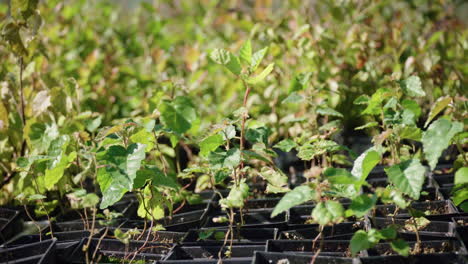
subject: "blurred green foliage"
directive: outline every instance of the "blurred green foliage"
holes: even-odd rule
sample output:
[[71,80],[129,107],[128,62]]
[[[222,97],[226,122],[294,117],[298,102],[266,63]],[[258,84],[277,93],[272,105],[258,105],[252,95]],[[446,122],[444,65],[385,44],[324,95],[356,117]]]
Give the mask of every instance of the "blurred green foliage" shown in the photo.
[[[122,135],[132,143],[155,144],[160,137],[169,139],[154,156],[177,158],[176,144],[192,145],[202,140],[213,123],[220,123],[241,107],[244,90],[242,82],[232,78],[231,73],[211,61],[209,53],[220,47],[237,54],[246,40],[251,39],[253,51],[268,46],[268,52],[257,74],[269,63],[274,63],[274,71],[254,88],[247,103],[249,114],[248,127],[256,128],[264,125],[271,128],[270,141],[275,142],[287,137],[300,135],[304,130],[319,132],[319,119],[341,119],[346,132],[369,121],[359,114],[362,109],[352,103],[363,94],[372,95],[377,89],[394,88],[398,82],[416,74],[420,77],[423,96],[416,100],[426,116],[435,100],[444,95],[453,97],[453,106],[448,110],[461,120],[467,112],[466,94],[468,66],[466,60],[468,33],[462,10],[467,10],[466,2],[442,0],[354,1],[350,0],[288,1],[275,0],[241,1],[202,0],[194,1],[147,1],[133,7],[117,4],[113,1],[67,1],[39,1],[38,7],[12,7],[11,12],[5,3],[0,3],[0,17],[2,21],[2,45],[0,49],[0,181],[21,170],[20,177],[15,177],[1,194],[1,202],[8,201],[31,186],[31,174],[46,175],[59,181],[64,173],[71,176],[61,181],[60,193],[67,192],[86,177],[95,178],[96,159],[89,154],[98,152],[113,139],[108,136],[115,132],[125,134],[127,128],[136,129],[132,138]],[[163,129],[154,134],[144,126],[154,126],[154,118],[160,117],[158,123],[174,129],[168,132]],[[22,123],[19,109],[21,81],[24,92],[26,121]],[[171,126],[174,112],[188,123],[182,127]],[[177,108],[177,101],[190,100],[190,110]],[[40,190],[29,190],[30,194],[41,193],[55,185],[50,183]],[[19,77],[18,57],[23,60],[22,81]],[[167,169],[177,173],[177,164],[169,162]],[[171,113],[166,109],[180,109]],[[32,3],[36,1],[12,1]]]

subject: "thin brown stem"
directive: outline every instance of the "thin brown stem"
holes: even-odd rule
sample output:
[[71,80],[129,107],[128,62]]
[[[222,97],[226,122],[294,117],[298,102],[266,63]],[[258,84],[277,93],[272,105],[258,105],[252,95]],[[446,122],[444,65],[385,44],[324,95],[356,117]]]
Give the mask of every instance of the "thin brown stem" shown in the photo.
[[86,245],[84,250],[85,250],[86,259],[86,263],[88,264],[89,262],[89,248],[92,238],[94,235],[95,224],[96,212],[96,207],[93,207],[93,215],[92,226],[90,230],[90,234]]
[[[244,98],[243,99],[243,106],[245,109],[245,113],[243,113],[241,127],[240,145],[241,157],[240,167],[241,169],[245,166],[244,165],[242,157],[243,156],[242,151],[244,150],[245,134],[245,125],[247,118],[248,115],[247,102],[250,91],[250,86],[248,86],[246,82],[243,79],[243,84],[245,88]],[[242,177],[242,171],[240,174],[240,177]]]
[[22,56],[19,60],[19,67],[20,65],[19,74],[19,83],[20,101],[21,116],[22,122],[24,128],[26,124],[25,107],[25,104],[23,86],[23,60]]
[[42,234],[41,229],[39,225],[33,218],[29,212],[29,210],[28,210],[26,205],[23,205],[25,210],[25,212],[28,217],[36,227],[38,230],[40,241],[42,241]]

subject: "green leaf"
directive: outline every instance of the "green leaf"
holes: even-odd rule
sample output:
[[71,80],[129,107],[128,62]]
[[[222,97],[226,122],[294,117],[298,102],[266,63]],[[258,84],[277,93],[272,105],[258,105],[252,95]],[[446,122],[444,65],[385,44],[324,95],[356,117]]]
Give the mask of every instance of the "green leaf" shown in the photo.
[[145,151],[149,152],[150,151],[151,151],[155,144],[156,139],[153,133],[148,131],[144,128],[141,128],[139,131],[131,136],[130,139],[133,143],[138,143],[146,145]]
[[349,208],[353,211],[354,215],[359,218],[364,216],[375,206],[377,199],[376,195],[370,196],[367,194],[361,194],[361,195],[353,199],[351,204]]
[[425,179],[425,167],[420,163],[419,159],[411,159],[413,160],[408,160],[396,165],[394,165],[388,168],[385,168],[385,171],[389,178],[389,181],[395,185],[400,191],[408,195],[417,201],[419,199],[421,190]]
[[12,0],[11,3],[11,14],[17,19],[19,19],[20,14],[21,16],[24,20],[27,20],[34,13],[37,8],[39,1],[40,0]]
[[252,55],[252,58],[250,66],[250,71],[253,72],[255,71],[262,61],[268,50],[268,47],[266,47],[256,52]]
[[230,52],[226,50],[222,49],[215,49],[210,53],[210,57],[215,63],[220,64],[224,66],[235,75],[239,75],[241,73],[242,69],[240,63],[239,58],[234,55]]
[[391,227],[387,227],[379,231],[381,238],[387,240],[395,239],[397,236],[397,230],[395,228]]
[[72,152],[68,155],[62,155],[60,159],[60,162],[50,169],[46,169],[45,174],[44,183],[46,188],[49,190],[53,189],[58,182],[63,177],[65,169],[69,167],[74,160],[75,160],[77,156],[77,152]]
[[462,185],[461,187],[456,186],[452,192],[453,193],[452,198],[453,203],[457,206],[458,206],[468,199],[468,189],[466,185]]
[[417,76],[410,76],[410,77],[400,83],[401,88],[410,96],[415,97],[422,97],[426,95],[426,94],[422,88],[421,81],[419,77]]
[[292,207],[315,199],[316,192],[308,186],[298,186],[291,191],[285,194],[275,207],[270,217],[274,217],[283,212],[286,211]]
[[364,125],[360,126],[355,128],[355,130],[361,130],[367,128],[378,126],[379,124],[378,122],[372,121],[374,122],[369,122]]
[[271,73],[274,68],[274,63],[270,63],[262,72],[257,75],[256,76],[247,78],[246,82],[253,85],[258,83],[262,81]]
[[96,206],[99,202],[100,200],[98,196],[96,194],[92,193],[87,193],[82,199],[82,206],[85,208],[92,208]]
[[351,252],[353,257],[358,253],[363,250],[370,249],[373,245],[374,244],[370,242],[368,238],[368,233],[363,230],[358,230],[358,231],[354,233],[353,237],[351,238],[350,245]]
[[33,194],[35,195],[30,195],[28,198],[29,201],[42,200],[48,198],[44,195],[40,194]]
[[29,142],[32,149],[38,154],[43,153],[49,149],[49,147],[53,140],[57,139],[59,136],[59,132],[56,124],[35,123],[30,126],[29,137]]
[[293,140],[288,138],[281,141],[274,145],[273,148],[276,148],[281,150],[285,152],[290,152],[293,148],[297,146],[297,145]]
[[327,168],[323,173],[327,180],[334,184],[353,184],[356,182],[356,178],[353,177],[353,176],[348,170],[340,168]]
[[212,187],[211,181],[211,177],[212,176],[204,174],[206,175],[201,175],[197,178],[195,188],[195,193],[199,193],[204,190],[209,189]]
[[369,96],[365,95],[362,95],[358,97],[353,101],[353,104],[357,105],[361,105],[368,104],[371,99]]
[[293,92],[287,96],[284,100],[282,100],[281,104],[290,103],[298,103],[303,101],[305,99],[302,96],[295,92]]
[[408,99],[404,99],[401,103],[404,109],[410,111],[414,114],[415,119],[418,119],[420,116],[422,112],[420,107],[418,103],[416,101]]
[[329,140],[319,140],[311,144],[306,144],[302,146],[298,149],[298,153],[297,155],[300,159],[305,160],[310,160],[316,156],[324,154],[328,152],[331,152],[336,151],[340,149],[340,147],[336,142]]
[[327,201],[325,202],[321,202],[316,205],[312,212],[312,217],[314,221],[321,225],[335,224],[338,223],[342,222],[344,219],[344,209],[342,205],[338,202],[334,201]]
[[153,186],[157,186],[170,188],[178,190],[180,186],[177,182],[175,175],[169,173],[167,174],[163,173],[160,169],[153,165],[147,165],[138,171],[137,171],[133,186],[134,189],[140,188],[144,186],[147,180],[151,180]]
[[215,169],[224,168],[234,168],[238,166],[240,162],[241,158],[241,151],[237,148],[232,148],[227,151],[228,152],[222,151],[215,151],[210,153],[208,157],[210,164],[212,164]]
[[206,156],[211,152],[215,150],[224,143],[224,140],[222,135],[220,134],[216,134],[205,138],[199,144],[200,149],[200,153],[202,156]]
[[343,115],[339,112],[329,107],[318,107],[317,109],[317,113],[326,116],[333,116],[343,118]]
[[363,183],[366,179],[369,174],[376,165],[380,162],[381,158],[380,153],[375,150],[372,148],[370,148],[360,155],[355,161],[351,173],[359,182]]
[[219,184],[223,182],[225,179],[229,177],[230,173],[228,171],[224,170],[219,170],[214,173],[215,184]]
[[247,41],[245,41],[240,50],[239,53],[240,60],[245,62],[246,64],[250,65],[252,60],[252,51],[251,42],[249,38]]
[[408,256],[410,252],[410,248],[407,242],[402,239],[398,239],[391,242],[391,246],[394,251],[403,256]]
[[427,130],[423,134],[422,139],[423,147],[423,151],[428,162],[430,166],[431,170],[433,170],[437,164],[439,158],[443,151],[448,147],[450,143],[452,138],[458,133],[463,132],[463,124],[458,122],[452,122],[446,119],[439,119],[431,124]]
[[244,180],[237,186],[235,185],[231,187],[228,197],[221,199],[219,203],[224,208],[242,208],[244,204],[244,200],[248,197],[249,189],[248,185],[244,182],[246,181]]
[[291,96],[293,94],[298,94],[295,92],[302,90],[307,87],[307,85],[312,74],[311,72],[307,73],[301,73],[295,76],[291,83],[288,93],[291,94],[288,96]]
[[[383,109],[382,104],[386,98],[393,96],[391,90],[384,88],[380,88],[375,92],[367,102],[367,107],[362,113],[364,116],[365,114],[372,115],[379,115]],[[356,104],[363,104],[365,100],[364,97],[360,97],[353,102]]]
[[34,98],[32,102],[32,108],[34,115],[34,116],[38,116],[47,110],[51,105],[51,97],[48,92],[47,90],[43,90],[39,92],[38,92]]
[[[100,206],[100,209],[104,209],[118,202],[129,189],[127,188],[128,184],[128,181],[121,175],[113,173],[108,173],[108,175],[116,175],[120,176],[118,178],[116,177],[112,178],[111,182],[108,187],[108,188],[103,191],[102,192],[102,198]],[[99,178],[99,172],[98,174],[98,180]],[[111,177],[113,176],[108,176]]]
[[426,121],[424,125],[424,127],[427,127],[430,122],[444,109],[449,105],[452,103],[452,98],[447,96],[448,97],[442,97],[438,99],[437,100],[433,105],[431,108],[428,119]]
[[229,125],[225,127],[222,132],[223,140],[228,140],[234,138],[236,135],[236,130],[234,126],[233,125]]
[[468,183],[468,167],[463,167],[459,169],[458,169],[456,173],[455,174],[455,179],[454,183],[457,184],[463,184]]
[[2,28],[1,37],[2,35],[2,40],[4,40],[9,45],[10,49],[11,52],[18,57],[23,57],[28,56],[28,51],[24,45],[20,33],[20,26],[16,23],[12,21],[5,24]]
[[278,170],[275,170],[269,167],[263,167],[260,172],[260,176],[268,182],[267,191],[267,193],[281,193],[285,192],[289,190],[287,187],[288,183],[288,178],[285,174]]
[[174,100],[170,101],[164,101],[160,104],[159,109],[161,113],[161,122],[172,130],[180,134],[182,134],[187,131],[192,127],[192,123],[196,121],[197,117],[195,108],[192,102],[188,97],[182,96],[177,96]]
[[272,131],[268,128],[264,127],[259,127],[257,128],[251,129],[247,129],[245,136],[245,137],[249,142],[253,144],[258,143],[263,143],[266,145],[268,145],[268,137],[270,136],[271,132]]
[[164,205],[171,205],[166,203],[167,202],[161,193],[155,188],[149,185],[148,184],[142,192],[143,198],[139,195],[136,196],[139,202],[139,207],[137,211],[137,215],[143,218],[150,219],[159,220],[157,219],[162,219],[165,215]]
[[112,146],[99,157],[99,162],[106,166],[98,170],[97,180],[100,186],[103,196],[100,207],[102,209],[106,208],[121,199],[121,198],[127,191],[132,190],[137,175],[137,171],[140,169],[141,163],[145,158],[145,144],[135,143],[129,145],[127,149],[121,146]]
[[398,125],[395,127],[395,131],[401,139],[408,139],[418,141],[420,141],[422,136],[422,130],[415,126],[411,125],[412,126],[402,125]]

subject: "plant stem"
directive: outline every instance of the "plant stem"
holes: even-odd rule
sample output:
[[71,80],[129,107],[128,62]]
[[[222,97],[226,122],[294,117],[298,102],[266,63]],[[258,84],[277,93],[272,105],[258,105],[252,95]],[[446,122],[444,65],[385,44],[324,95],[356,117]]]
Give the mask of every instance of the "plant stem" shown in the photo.
[[40,226],[37,223],[30,214],[28,210],[26,205],[24,203],[23,207],[24,205],[25,212],[30,220],[31,220],[38,230],[39,236],[40,241],[42,241],[42,234]]
[[415,229],[416,239],[417,240],[416,244],[414,248],[414,254],[419,254],[421,250],[421,242],[419,234],[418,226],[415,218],[414,217],[412,218]]
[[94,235],[95,222],[96,212],[97,211],[96,207],[93,207],[93,217],[92,226],[90,232],[90,237],[89,235],[87,243],[85,247],[86,263],[89,263],[89,248],[91,241],[91,240]]
[[[241,127],[241,131],[240,144],[241,158],[240,167],[241,169],[245,166],[244,165],[242,157],[243,156],[242,151],[244,150],[245,132],[245,125],[248,114],[247,103],[248,97],[250,92],[250,88],[244,80],[243,79],[243,84],[245,88],[245,91],[243,101],[243,108],[244,106],[246,112],[244,114],[243,112]],[[242,176],[242,173],[240,173],[240,176]]]
[[320,236],[320,244],[319,248],[315,254],[314,255],[311,261],[311,264],[314,264],[317,256],[319,255],[322,250],[324,239],[323,234],[324,226],[322,225],[320,225],[320,231],[316,238],[315,238],[313,242],[313,246],[312,250],[314,250],[315,246],[316,239],[317,240]]
[[20,101],[21,116],[23,127],[23,129],[26,124],[25,109],[24,93],[23,88],[23,59],[22,56],[19,60],[19,67],[20,65],[19,75]]

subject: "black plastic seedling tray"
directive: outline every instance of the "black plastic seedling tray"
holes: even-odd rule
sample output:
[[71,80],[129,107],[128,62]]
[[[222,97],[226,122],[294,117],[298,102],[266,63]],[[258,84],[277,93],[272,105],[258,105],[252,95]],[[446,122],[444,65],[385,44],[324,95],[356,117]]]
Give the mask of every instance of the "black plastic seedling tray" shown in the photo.
[[411,255],[407,257],[396,255],[386,256],[382,256],[364,257],[359,259],[361,264],[464,264],[468,263],[468,257],[463,255],[451,253],[441,253],[439,254],[429,254]]
[[[221,257],[225,258],[227,256],[225,254],[228,249],[227,245],[223,246],[223,242],[219,243],[200,243],[197,245],[179,245],[175,246],[167,256],[164,260],[187,260],[194,259],[192,260],[207,259],[218,259],[219,254],[221,251]],[[230,249],[230,259],[241,258],[251,258],[255,251],[265,251],[265,244],[255,245],[246,245],[234,244]]]
[[[234,238],[233,243],[252,243],[265,242],[271,239],[276,239],[278,235],[278,228],[243,228],[234,228]],[[205,228],[201,229],[195,230],[190,230],[187,235],[183,241],[185,243],[196,243],[210,241],[220,241],[215,238],[218,237],[222,237],[223,239],[228,229],[226,228]],[[203,239],[203,235],[208,237]]]
[[[446,220],[450,221],[452,217],[457,216],[459,212],[450,200],[440,200],[442,201],[420,202],[415,202],[411,204],[411,208],[424,212],[429,212],[425,217],[430,220]],[[395,205],[377,205],[375,216],[379,217],[383,217],[395,214]],[[395,216],[397,218],[406,218],[410,217],[408,210],[400,208]]]
[[[84,238],[88,238],[90,235],[90,231],[85,230],[77,231],[54,232],[54,236],[57,240],[57,245],[58,247],[61,243],[73,241],[79,241]],[[42,235],[36,234],[32,235],[25,235],[18,238],[8,244],[8,246],[15,246],[28,244],[33,243],[40,242],[40,240],[52,239],[51,234],[44,234]],[[98,236],[100,232],[97,232],[94,236]]]
[[[139,234],[132,235],[131,240],[146,241],[147,238],[149,242],[170,243],[178,243],[182,241],[186,235],[186,232],[160,231],[153,231],[147,230],[143,232],[143,230],[137,230],[141,233]],[[109,228],[106,238],[110,238],[115,237],[114,233],[117,228]],[[127,232],[131,228],[119,228],[123,232]]]
[[[455,237],[455,226],[453,222],[437,221],[431,221],[425,226],[419,227],[418,230],[420,235],[436,236],[441,237]],[[414,233],[413,228],[406,229],[405,225],[408,219],[402,219],[394,218],[396,219],[388,218],[376,217],[371,220],[371,226],[378,229],[382,229],[388,226],[393,224],[397,225],[401,227],[401,232],[406,233]]]
[[[268,240],[267,245],[266,251],[270,252],[297,253],[302,253],[306,254],[311,255],[315,254],[319,248],[320,244],[320,240],[315,241],[315,246],[314,244],[314,240],[311,239],[307,240]],[[349,251],[349,240],[324,240],[322,246],[320,255],[328,255],[342,257],[347,257],[351,255]]]
[[[300,264],[308,264],[312,263],[313,256],[309,255],[293,254],[289,253],[267,252],[255,252],[252,264],[273,264],[277,263]],[[357,259],[350,258],[346,258],[330,256],[317,256],[315,259],[314,264],[358,264]]]
[[33,264],[56,264],[56,257],[55,253],[56,249],[56,239],[52,239],[39,242],[18,246],[4,248],[0,248],[0,263]]
[[[332,226],[325,226],[322,234],[324,238],[328,239],[332,237],[342,236],[352,234],[357,231],[364,228],[364,222],[346,222],[344,223],[336,224]],[[280,239],[296,240],[309,239],[314,239],[320,232],[320,226],[317,224],[313,224],[306,228],[285,231],[281,232]]]
[[[427,253],[454,253],[467,254],[466,249],[463,244],[456,240],[440,240],[436,241],[422,241],[421,244],[422,254]],[[367,252],[369,256],[397,255],[397,253],[392,250],[390,243],[380,243],[371,249],[368,249]],[[408,242],[410,248],[414,248],[416,242]]]
[[22,230],[23,226],[23,222],[20,215],[20,212],[15,210],[3,208],[0,208],[0,245],[4,243],[17,234]]
[[[94,252],[97,248],[98,255],[100,255],[104,263],[106,258],[114,258],[122,260],[130,260],[135,256],[134,260],[144,260],[150,262],[163,259],[170,251],[173,246],[172,244],[147,242],[143,241],[135,241],[131,240],[127,245],[116,239],[103,239],[93,238],[90,243],[89,250],[90,252]],[[73,253],[71,259],[70,263],[85,263],[86,258],[85,254],[82,250],[82,247],[77,247]],[[88,239],[83,239],[81,245],[85,245],[88,243]]]
[[[185,232],[189,230],[198,228],[204,224],[207,218],[208,210],[198,210],[190,212],[178,214],[171,216],[166,217],[163,219],[156,221],[164,226],[165,230],[177,232]],[[141,220],[130,220],[125,222],[125,224],[121,227],[128,228],[134,228],[143,229],[145,225],[145,221]]]
[[[287,225],[286,213],[279,214],[273,218],[270,217],[272,209],[262,209],[261,211],[257,211],[252,213],[244,213],[242,217],[243,217],[244,224],[241,226],[244,228],[277,228],[281,230],[285,229]],[[212,221],[215,218],[223,217],[227,217],[227,213],[221,213],[219,214],[211,215],[207,220],[207,224],[203,227],[207,228],[218,227],[225,227],[230,224],[226,222],[220,223]],[[241,217],[239,213],[236,213],[234,221],[236,223],[241,223]]]

